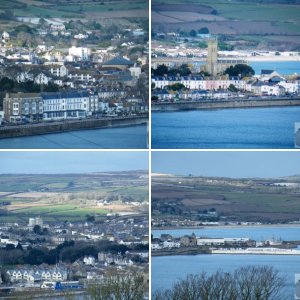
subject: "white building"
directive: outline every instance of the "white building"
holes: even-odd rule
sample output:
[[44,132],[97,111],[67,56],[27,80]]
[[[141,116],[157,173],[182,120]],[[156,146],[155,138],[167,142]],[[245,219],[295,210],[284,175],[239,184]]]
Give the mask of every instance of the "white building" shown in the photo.
[[89,265],[95,265],[95,258],[92,256],[85,256],[83,260],[84,264]]
[[42,95],[44,106],[44,111],[43,118],[46,120],[72,119],[84,118],[87,116],[92,115],[92,113],[98,110],[98,95],[91,95],[85,91],[71,91],[73,92],[51,93],[43,93]]
[[28,226],[30,227],[34,227],[36,225],[40,225],[38,226],[43,227],[43,220],[39,217],[35,217],[37,218],[29,218],[29,221]]
[[80,61],[84,61],[89,60],[91,54],[91,50],[88,48],[83,47],[79,47],[71,46],[73,47],[69,48],[69,56],[72,56],[76,59]]

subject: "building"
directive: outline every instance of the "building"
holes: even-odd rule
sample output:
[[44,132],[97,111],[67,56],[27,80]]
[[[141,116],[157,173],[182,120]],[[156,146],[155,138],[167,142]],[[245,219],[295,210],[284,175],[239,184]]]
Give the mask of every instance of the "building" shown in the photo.
[[90,57],[91,53],[91,50],[89,48],[83,47],[79,47],[71,46],[73,47],[69,48],[69,56],[70,56],[75,58],[75,60],[82,61],[88,61]]
[[85,118],[90,115],[94,112],[98,110],[98,95],[91,95],[85,91],[73,91],[71,92],[45,93],[41,93],[42,97],[44,106],[43,120],[73,119]]
[[222,74],[227,68],[231,66],[235,66],[237,64],[247,64],[247,61],[240,59],[218,59],[218,42],[216,38],[212,38],[208,40],[208,50],[206,64],[203,66],[201,66],[201,70],[209,73],[212,77],[216,77],[218,75]]
[[114,68],[118,69],[123,70],[127,69],[133,66],[135,64],[129,60],[122,57],[116,57],[112,59],[108,61],[107,61],[104,63],[102,65],[103,68]]
[[28,121],[29,122],[43,119],[43,99],[39,94],[35,93],[7,93],[3,101],[4,115],[5,120],[8,122],[16,123],[24,121]]
[[31,227],[35,227],[33,226],[37,225],[41,227],[43,227],[43,221],[40,217],[37,217],[33,218],[29,218],[29,221],[28,226]]

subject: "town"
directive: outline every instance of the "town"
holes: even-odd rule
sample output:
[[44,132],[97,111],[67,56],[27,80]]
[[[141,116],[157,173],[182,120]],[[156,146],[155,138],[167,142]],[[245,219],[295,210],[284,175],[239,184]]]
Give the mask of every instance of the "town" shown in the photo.
[[[247,55],[255,55],[253,54],[239,53],[236,51],[221,51],[222,57],[218,57],[218,40],[214,37],[203,38],[208,48],[199,52],[199,49],[192,49],[197,52],[182,52],[178,46],[175,52],[164,49],[155,48],[152,54],[157,57],[153,59],[152,68],[152,103],[163,102],[194,101],[230,100],[234,100],[281,99],[298,99],[299,95],[299,74],[295,74],[283,75],[275,70],[269,69],[262,69],[260,74],[256,74],[247,61]],[[169,55],[159,56],[161,52],[170,54]],[[297,59],[297,55],[293,53],[292,57]]]
[[1,186],[5,190],[3,183],[8,180],[16,187],[9,192],[1,193],[0,251],[1,271],[1,280],[0,291],[1,295],[26,293],[30,294],[34,291],[39,295],[47,295],[51,294],[59,296],[62,291],[73,293],[89,294],[91,288],[115,278],[140,276],[141,280],[140,287],[146,296],[148,290],[149,230],[147,187],[147,173],[140,171],[106,174],[50,175],[37,176],[31,175],[20,175],[27,188],[18,180],[19,176],[1,176]]
[[148,115],[148,72],[148,34],[142,18],[135,23],[129,23],[127,28],[120,24],[111,25],[106,21],[101,24],[97,21],[50,18],[22,18],[10,16],[10,22],[14,25],[1,32],[0,55],[0,105],[3,110],[1,114],[1,124],[6,125],[91,118]]
[[263,241],[256,241],[249,238],[242,237],[240,238],[227,238],[197,237],[194,232],[193,234],[179,237],[174,237],[170,234],[165,233],[156,238],[152,238],[151,248],[152,252],[152,255],[175,255],[182,254],[180,255],[193,254],[257,254],[280,255],[300,255],[300,251],[298,247],[298,241],[267,240]]

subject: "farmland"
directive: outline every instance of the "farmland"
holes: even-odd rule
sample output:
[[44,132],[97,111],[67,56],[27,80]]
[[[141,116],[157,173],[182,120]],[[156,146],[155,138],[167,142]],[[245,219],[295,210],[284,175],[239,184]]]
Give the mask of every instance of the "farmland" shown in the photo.
[[[65,18],[73,18],[88,19],[91,12],[95,16],[102,17],[100,16],[107,17],[108,16],[107,12],[122,12],[125,14],[118,14],[119,17],[133,17],[139,15],[139,17],[147,17],[148,6],[148,2],[143,0],[115,1],[99,1],[85,0],[77,1],[59,0],[53,1],[23,0],[14,0],[8,1],[4,0],[0,0],[0,12],[8,9],[13,10],[15,16],[38,17]],[[114,13],[112,13],[110,17],[114,17]]]
[[[209,29],[210,33],[218,35],[225,35],[230,40],[235,35],[239,35],[240,40],[250,40],[254,42],[258,36],[260,41],[256,43],[256,47],[261,42],[265,42],[269,45],[281,43],[275,39],[271,41],[266,37],[283,36],[288,36],[290,40],[285,43],[290,47],[298,48],[300,43],[299,33],[300,27],[299,14],[300,16],[300,5],[296,2],[287,4],[282,1],[272,1],[272,4],[268,1],[243,1],[235,0],[231,1],[223,0],[212,1],[204,0],[198,1],[192,0],[185,4],[177,0],[157,0],[152,2],[152,27],[154,31],[184,31],[188,32],[193,29],[197,31],[201,28],[205,27]],[[247,39],[244,39],[244,35],[248,35]]]
[[93,215],[99,218],[109,213],[130,214],[134,214],[143,212],[147,210],[148,193],[147,180],[143,176],[144,172],[125,172],[123,173],[110,173],[47,175],[0,175],[0,205],[1,219],[9,221],[15,221],[19,220],[26,221],[29,217],[36,216],[40,216],[45,220],[50,221],[67,220],[83,220],[87,214]]
[[295,187],[273,186],[274,179],[259,180],[239,179],[241,180],[202,178],[161,178],[154,177],[152,185],[152,211],[154,215],[160,218],[170,217],[193,216],[196,220],[198,215],[209,210],[216,211],[219,217],[221,216],[224,220],[245,221],[276,222],[283,222],[297,220],[300,216],[299,198],[300,192],[300,184],[296,183]]

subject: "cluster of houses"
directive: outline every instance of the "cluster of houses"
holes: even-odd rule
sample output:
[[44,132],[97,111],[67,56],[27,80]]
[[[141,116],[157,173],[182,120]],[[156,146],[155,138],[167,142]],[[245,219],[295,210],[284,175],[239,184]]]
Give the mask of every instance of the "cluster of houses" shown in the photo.
[[[42,245],[48,249],[52,249],[65,241],[84,242],[94,245],[98,240],[107,240],[122,245],[149,244],[148,225],[148,218],[139,217],[124,219],[115,217],[107,220],[104,224],[96,224],[85,222],[66,223],[64,222],[50,225],[46,223],[39,217],[32,217],[26,226],[20,226],[16,223],[4,223],[0,224],[0,247],[5,248],[9,245],[25,250],[30,246]],[[112,273],[119,274],[129,271],[147,273],[149,253],[146,247],[144,250],[128,250],[123,254],[109,251],[104,249],[95,255],[84,255],[73,262],[61,262],[61,256],[56,258],[60,261],[55,265],[49,265],[43,262],[40,266],[18,265],[7,268],[7,278],[6,283],[11,282],[10,286],[20,290],[24,290],[32,288],[53,289],[56,282],[64,282],[68,283],[74,280],[81,280],[85,282],[102,280],[107,275]],[[33,227],[37,225],[47,229],[47,235],[43,235],[43,241],[41,245],[40,237],[34,233]],[[8,231],[10,235],[8,238]]]
[[115,116],[121,114],[144,113],[148,113],[148,104],[140,101],[137,99],[128,99],[125,101],[110,99],[107,97],[100,100],[99,93],[85,90],[72,90],[74,91],[39,93],[6,93],[3,103],[4,119],[7,123],[15,123],[15,124],[27,122],[45,121],[75,119],[80,119],[93,116],[100,114],[105,114],[111,116]]
[[[168,101],[176,99],[195,100],[205,98],[223,99],[237,96],[236,91],[239,91],[239,97],[244,97],[245,95],[266,96],[281,96],[294,94],[299,92],[300,80],[287,80],[274,70],[262,70],[260,76],[251,78],[249,80],[245,80],[238,77],[233,77],[226,79],[206,79],[200,76],[156,76],[152,77],[152,83],[154,87],[151,98],[160,101]],[[177,92],[172,91],[170,87],[175,84],[181,84],[186,88]],[[237,90],[235,91],[231,90],[233,86]]]
[[23,281],[27,282],[50,281],[62,281],[67,280],[67,271],[65,268],[59,267],[41,266],[29,267],[21,266],[23,267],[19,267],[12,269],[7,270],[7,273],[11,282],[16,282]]
[[230,248],[235,248],[256,246],[256,242],[248,238],[219,238],[197,237],[194,233],[191,235],[186,235],[182,237],[176,238],[169,234],[163,234],[158,238],[153,239],[151,246],[151,250],[157,250],[177,248],[186,247],[218,247],[220,246]]

